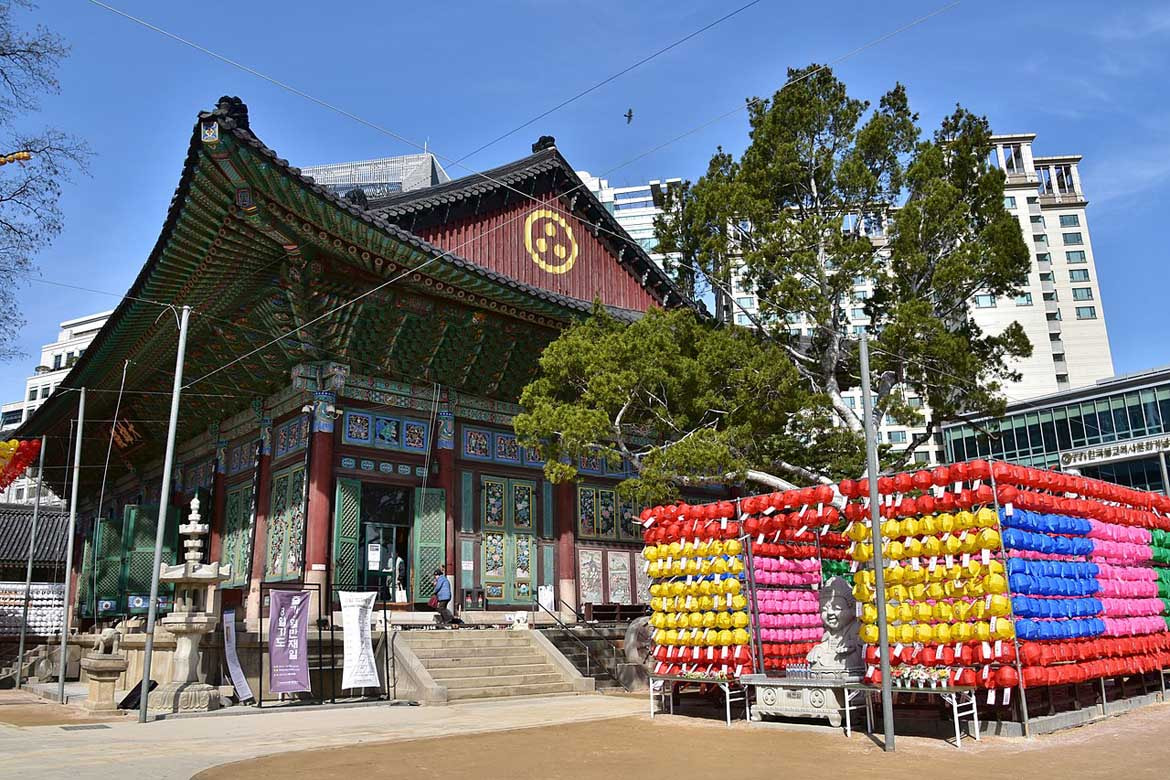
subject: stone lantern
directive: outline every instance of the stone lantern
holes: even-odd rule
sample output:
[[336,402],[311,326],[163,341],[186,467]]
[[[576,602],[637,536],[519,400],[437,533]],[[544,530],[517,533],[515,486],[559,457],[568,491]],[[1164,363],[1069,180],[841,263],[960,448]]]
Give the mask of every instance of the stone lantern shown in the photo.
[[171,680],[149,693],[148,710],[157,713],[170,713],[182,711],[211,711],[220,707],[220,694],[217,687],[199,681],[200,644],[204,636],[214,631],[218,621],[210,601],[212,588],[231,576],[231,566],[222,566],[217,562],[202,564],[203,537],[209,532],[209,526],[201,522],[199,499],[195,497],[191,500],[188,522],[179,527],[180,535],[184,537],[185,561],[176,565],[162,564],[159,582],[175,584],[174,610],[161,619],[162,626],[177,638],[171,670]]

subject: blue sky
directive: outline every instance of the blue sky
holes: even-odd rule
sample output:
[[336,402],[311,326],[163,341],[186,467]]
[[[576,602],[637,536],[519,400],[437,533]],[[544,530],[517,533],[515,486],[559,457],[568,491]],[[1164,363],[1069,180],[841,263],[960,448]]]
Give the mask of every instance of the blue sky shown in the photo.
[[[1170,9],[1165,3],[1035,2],[966,2],[835,67],[854,95],[874,100],[896,81],[902,81],[928,129],[957,102],[988,116],[997,132],[1036,132],[1036,154],[1080,153],[1089,218],[1116,370],[1120,373],[1170,363],[1170,318],[1166,318],[1165,209],[1170,193],[1170,104],[1160,98],[1170,82]],[[269,0],[187,3],[109,0],[114,5],[421,143],[425,138],[436,153],[455,159],[585,87],[743,4],[692,0],[578,3],[559,0],[403,4],[355,0],[328,4]],[[65,232],[38,258],[42,277],[118,293],[125,292],[155,242],[178,178],[196,114],[225,93],[245,99],[256,134],[296,166],[411,152],[412,148],[81,0],[44,0],[35,17],[70,40],[74,51],[61,72],[62,93],[45,101],[43,119],[85,138],[97,152],[89,174],[64,187]],[[470,159],[473,168],[490,167],[525,155],[538,134],[552,134],[573,166],[598,174],[783,83],[787,66],[832,60],[946,2],[787,2],[765,1]],[[22,297],[26,326],[19,344],[31,356],[0,367],[0,399],[18,399],[34,355],[63,319],[115,306],[113,297],[29,282]],[[741,112],[607,175],[614,184],[700,175],[717,144],[738,153],[746,142],[746,122]],[[621,115],[632,106],[636,118],[628,127]]]

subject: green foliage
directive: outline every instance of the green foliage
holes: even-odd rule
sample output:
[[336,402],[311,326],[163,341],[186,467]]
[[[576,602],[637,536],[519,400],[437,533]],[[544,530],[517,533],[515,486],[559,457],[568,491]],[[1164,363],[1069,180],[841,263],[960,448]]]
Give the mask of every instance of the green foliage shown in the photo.
[[[725,320],[740,312],[730,295],[733,270],[738,269],[741,285],[759,295],[759,311],[750,314],[767,337],[785,346],[798,370],[814,390],[828,395],[837,423],[860,433],[861,413],[845,404],[840,394],[859,385],[857,346],[850,329],[850,308],[864,308],[870,321],[877,420],[887,414],[906,424],[935,426],[963,412],[992,415],[1002,410],[1001,382],[1014,376],[1009,361],[1030,354],[1031,347],[1018,324],[994,334],[984,333],[967,315],[973,294],[1013,295],[1027,279],[1031,257],[1016,220],[1003,206],[1003,174],[989,164],[991,145],[988,121],[958,107],[925,142],[903,86],[897,83],[875,106],[852,97],[829,69],[814,65],[789,71],[789,83],[770,98],[749,101],[750,142],[739,160],[718,149],[704,178],[675,190],[657,227],[664,251],[678,253],[672,270],[697,287],[705,282],[713,289]],[[910,394],[924,400],[931,410],[928,421],[906,401]],[[857,279],[872,280],[873,295],[863,301],[855,291]],[[920,437],[899,456],[904,460],[925,437]]]
[[[959,107],[924,141],[904,87],[898,83],[873,106],[850,95],[831,70],[813,65],[789,72],[789,83],[770,98],[749,101],[750,142],[739,159],[719,148],[700,179],[669,191],[666,213],[655,222],[660,249],[677,281],[692,297],[713,290],[722,326],[700,321],[692,313],[652,311],[632,325],[622,325],[598,310],[589,321],[566,331],[541,357],[542,376],[525,389],[516,428],[527,445],[540,444],[550,461],[545,473],[556,482],[575,477],[573,463],[596,448],[611,462],[626,457],[637,471],[621,490],[642,501],[660,501],[675,494],[682,483],[782,475],[803,484],[864,471],[862,410],[851,407],[842,395],[860,384],[858,348],[849,310],[863,307],[870,322],[875,422],[888,415],[905,424],[927,426],[927,432],[896,452],[881,448],[885,466],[901,465],[939,424],[962,413],[994,414],[1003,409],[999,383],[1013,375],[1008,363],[1032,349],[1018,324],[987,335],[968,317],[970,299],[977,293],[1012,296],[1030,272],[1030,253],[1015,219],[1003,206],[1003,174],[989,165],[991,143],[988,122]],[[735,308],[732,280],[758,294],[758,312]],[[749,314],[758,332],[730,325],[736,313]],[[859,279],[870,281],[874,293],[863,301],[856,291]],[[911,396],[930,406],[926,421]]]
[[784,351],[741,329],[716,327],[688,310],[664,311],[653,309],[633,324],[620,324],[598,307],[588,321],[570,328],[541,355],[542,375],[525,389],[520,402],[526,411],[515,419],[515,428],[525,446],[539,446],[547,462],[545,473],[552,482],[573,479],[580,456],[599,453],[614,466],[624,457],[634,464],[636,474],[621,485],[624,496],[643,502],[659,502],[676,496],[682,483],[724,482],[750,468],[771,467],[776,459],[798,455],[810,458],[819,441],[805,433],[828,431],[826,453],[836,448],[825,401],[808,392]]

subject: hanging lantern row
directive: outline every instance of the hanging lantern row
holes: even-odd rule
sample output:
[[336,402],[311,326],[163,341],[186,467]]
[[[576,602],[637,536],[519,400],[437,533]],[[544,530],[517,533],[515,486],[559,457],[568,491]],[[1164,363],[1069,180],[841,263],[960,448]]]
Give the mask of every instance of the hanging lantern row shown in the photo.
[[25,440],[21,441],[13,439],[8,441],[0,441],[0,490],[5,489],[22,474],[31,465],[35,462],[42,446],[39,440]]

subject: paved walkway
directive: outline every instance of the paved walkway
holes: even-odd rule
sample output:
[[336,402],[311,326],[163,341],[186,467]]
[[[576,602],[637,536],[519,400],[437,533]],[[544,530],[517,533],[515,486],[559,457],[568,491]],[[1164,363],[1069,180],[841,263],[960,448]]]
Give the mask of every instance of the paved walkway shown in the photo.
[[471,702],[443,707],[397,707],[381,705],[328,710],[312,709],[158,721],[143,725],[133,721],[101,724],[105,727],[91,730],[64,730],[59,726],[19,727],[0,723],[0,775],[28,780],[47,778],[78,780],[85,778],[175,778],[184,780],[209,767],[279,752],[394,740],[405,740],[576,723],[629,716],[645,711],[645,699],[596,695],[584,695]]

